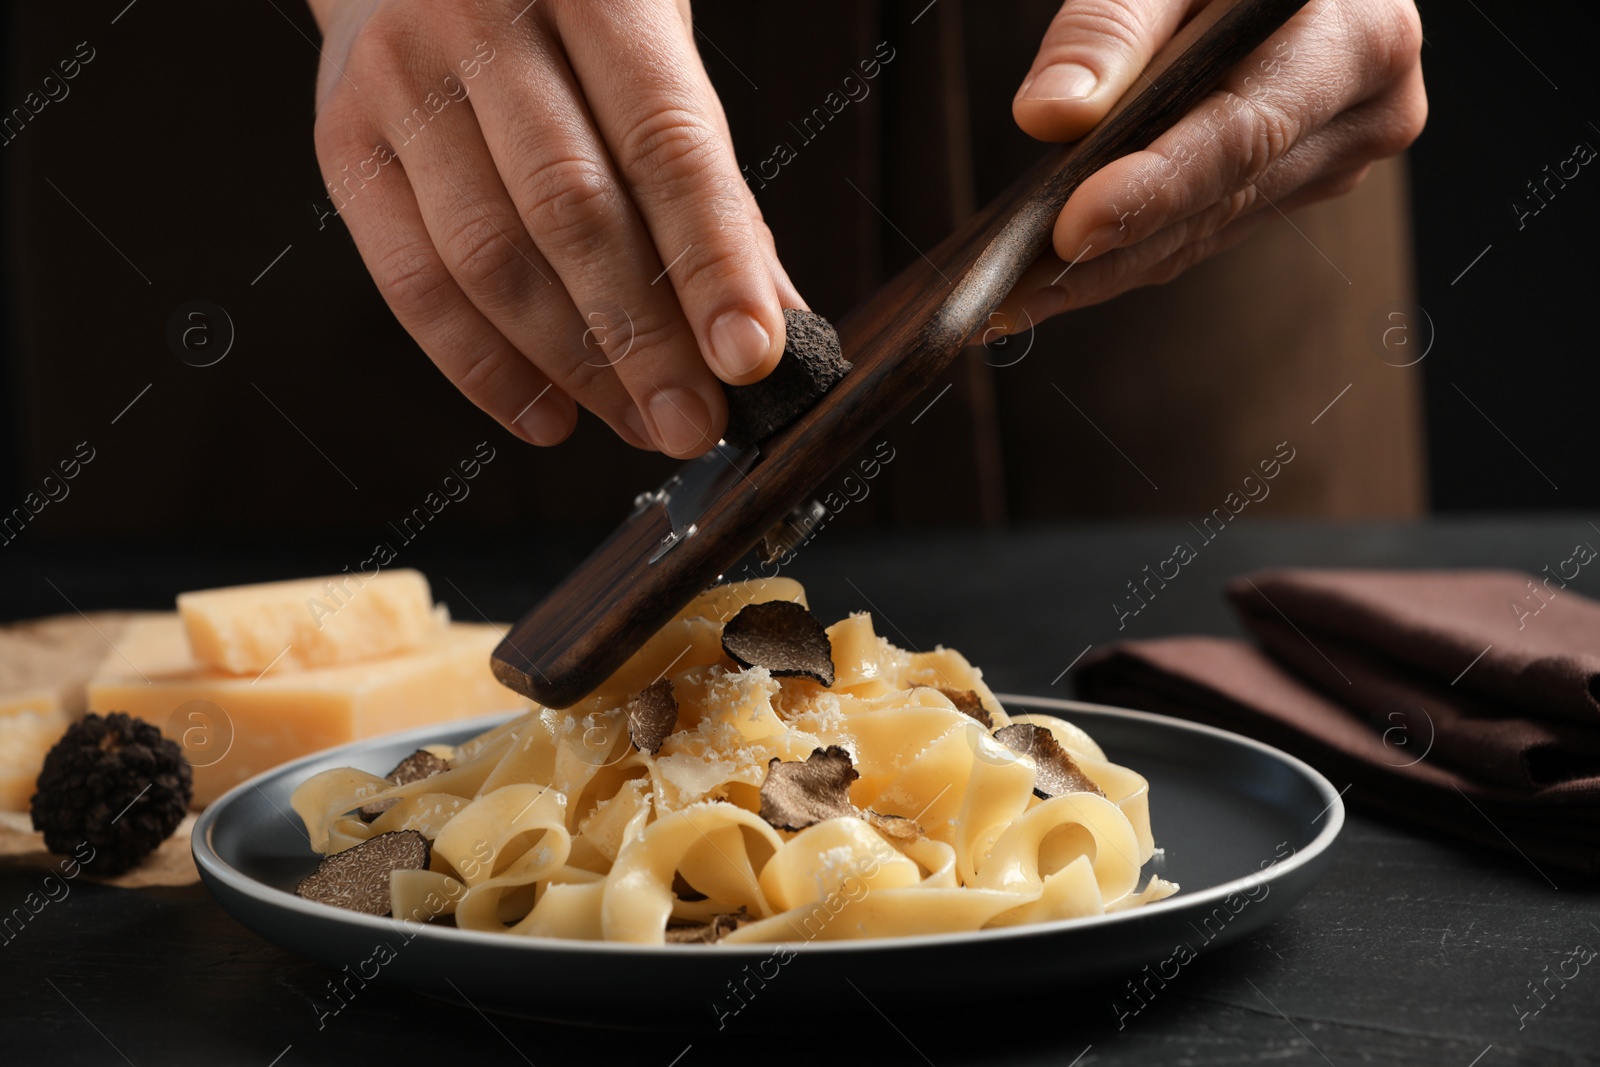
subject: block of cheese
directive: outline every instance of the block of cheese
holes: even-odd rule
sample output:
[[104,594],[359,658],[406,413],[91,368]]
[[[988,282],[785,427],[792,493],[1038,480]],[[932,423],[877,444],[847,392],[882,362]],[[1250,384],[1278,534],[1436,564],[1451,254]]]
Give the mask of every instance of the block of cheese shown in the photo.
[[0,698],[0,810],[27,811],[44,757],[70,725],[71,719],[53,692],[44,690],[29,694],[11,694]]
[[179,594],[177,604],[195,660],[219,671],[255,676],[268,669],[284,671],[353,663],[416,648],[436,635],[447,620],[443,608],[435,609],[427,579],[416,570],[393,570],[370,577],[349,573],[328,577],[237,586]]
[[375,735],[502,710],[526,709],[530,703],[502,686],[491,674],[488,657],[502,636],[501,626],[453,623],[418,649],[363,663],[249,677],[226,674],[196,663],[190,654],[183,624],[175,614],[132,622],[89,683],[87,697],[91,712],[123,711],[156,724],[183,746],[195,772],[195,806],[205,806],[231,787],[275,765],[324,748]]
[[101,612],[56,616],[0,627],[0,810],[26,810],[45,755],[85,706],[84,690],[87,680],[134,615],[128,613]]

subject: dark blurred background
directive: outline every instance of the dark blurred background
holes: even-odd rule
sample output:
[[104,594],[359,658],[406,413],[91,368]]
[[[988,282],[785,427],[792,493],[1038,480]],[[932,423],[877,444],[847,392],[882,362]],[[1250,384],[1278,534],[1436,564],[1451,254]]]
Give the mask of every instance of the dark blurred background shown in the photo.
[[[6,229],[0,511],[7,512],[86,446],[94,458],[12,541],[33,547],[200,538],[216,546],[316,539],[324,570],[355,560],[483,442],[496,452],[469,496],[438,515],[439,544],[493,537],[589,537],[673,465],[623,446],[587,416],[571,443],[544,453],[516,442],[456,393],[389,316],[341,223],[319,227],[320,178],[310,142],[317,28],[292,0],[110,2],[6,5],[4,108],[8,116],[66,59],[90,54],[64,96],[9,127],[0,150]],[[884,432],[903,456],[842,523],[1020,523],[1061,519],[1204,515],[1286,436],[1309,458],[1263,511],[1292,516],[1407,517],[1426,511],[1576,510],[1600,505],[1600,486],[1585,433],[1600,376],[1587,321],[1600,184],[1587,165],[1520,224],[1513,205],[1581,144],[1600,145],[1580,40],[1540,8],[1485,1],[1423,5],[1431,118],[1406,167],[1388,168],[1359,199],[1291,228],[1279,219],[1243,247],[1161,291],[1143,291],[1042,327],[1027,358],[971,352],[947,378],[955,388],[913,426],[934,389]],[[896,49],[869,98],[848,109],[758,194],[796,282],[817,310],[836,317],[1009,182],[1041,149],[1013,127],[1009,103],[1056,3],[824,3],[805,8],[705,0],[695,5],[701,52],[728,109],[742,160],[758,161],[881,40]],[[168,333],[178,321],[201,324],[221,361],[202,368],[180,359]],[[1423,362],[1403,371],[1376,340],[1398,308]],[[1358,271],[1360,250],[1343,250],[1365,229],[1389,267]],[[1284,279],[1282,288],[1241,293],[1252,261]],[[1341,300],[1340,327],[1307,317]],[[1306,420],[1338,393],[1340,404],[1310,427]],[[1318,452],[1311,433],[1341,435]]]

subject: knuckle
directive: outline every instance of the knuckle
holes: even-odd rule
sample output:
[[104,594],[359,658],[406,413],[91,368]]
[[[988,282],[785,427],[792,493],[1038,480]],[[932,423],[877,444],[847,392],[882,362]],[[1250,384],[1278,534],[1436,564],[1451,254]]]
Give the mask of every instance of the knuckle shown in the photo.
[[1408,1],[1391,4],[1387,19],[1380,20],[1377,30],[1381,35],[1378,54],[1386,56],[1391,77],[1401,76],[1419,61],[1423,42],[1423,30],[1419,11],[1414,4]]
[[500,397],[505,395],[512,364],[506,353],[494,350],[486,351],[475,349],[466,356],[464,365],[454,374],[454,383],[461,392],[503,422],[509,422],[509,418],[500,415],[490,406]]
[[338,169],[341,160],[359,142],[361,126],[354,107],[340,102],[335,98],[318,113],[313,123],[313,142],[317,158],[326,171]]
[[1085,48],[1093,48],[1096,39],[1108,40],[1125,52],[1136,52],[1146,31],[1142,20],[1130,6],[1117,0],[1087,0],[1067,5],[1057,16],[1047,34],[1046,52],[1055,60],[1073,58]]
[[716,248],[703,249],[697,245],[690,254],[683,257],[674,269],[673,285],[681,293],[711,293],[729,300],[733,293],[744,288],[741,284],[745,276],[744,264],[755,257],[755,250],[743,250],[723,240]]
[[1299,139],[1300,125],[1294,118],[1273,106],[1249,107],[1241,109],[1242,118],[1247,127],[1241,138],[1242,153],[1240,158],[1239,177],[1249,183],[1259,180],[1269,167],[1286,155]]
[[1402,91],[1395,103],[1392,115],[1383,125],[1383,132],[1378,147],[1382,157],[1398,154],[1411,146],[1421,134],[1425,126],[1428,114],[1428,101],[1419,84],[1414,91]]
[[363,74],[370,80],[393,77],[399,72],[410,68],[429,51],[426,36],[397,5],[380,5],[370,15],[351,44],[345,68],[358,84]]
[[477,294],[496,296],[507,294],[519,288],[520,274],[517,268],[525,262],[503,227],[499,227],[486,215],[474,212],[463,216],[450,225],[441,252],[465,288]]
[[592,366],[603,364],[614,366],[630,356],[635,346],[637,325],[632,315],[624,310],[618,309],[610,312],[593,310],[583,316],[584,325],[580,327],[579,345],[583,351],[583,360]]
[[438,309],[448,294],[449,277],[434,257],[414,245],[403,245],[378,257],[371,272],[380,290],[402,317],[426,317]]
[[562,157],[544,163],[531,173],[527,182],[527,198],[523,216],[530,231],[558,244],[585,247],[599,241],[615,211],[616,188],[605,168],[592,160],[576,157]]
[[668,360],[673,352],[680,348],[686,335],[686,330],[681,318],[675,315],[649,314],[632,320],[626,347],[628,354],[626,358],[636,368],[659,368]]
[[561,390],[586,407],[597,411],[607,392],[603,387],[603,380],[614,372],[608,359],[597,358],[591,349],[583,349],[581,358],[564,359],[559,366],[540,366]]
[[1161,227],[1174,202],[1176,190],[1171,187],[1182,177],[1184,166],[1177,158],[1154,145],[1145,151],[1147,158],[1137,173],[1129,176],[1125,183],[1118,213],[1133,232],[1123,242],[1151,234]]
[[693,340],[680,316],[673,312],[651,310],[642,315],[629,315],[626,330],[610,332],[601,345],[591,341],[585,344],[577,365],[562,369],[570,377],[559,379],[558,384],[586,406],[598,410],[597,403],[624,393],[645,398],[661,384],[686,379],[681,369],[690,360],[699,360]]
[[1423,44],[1423,33],[1420,15],[1411,0],[1380,0],[1369,5],[1363,5],[1361,18],[1350,21],[1348,27],[1353,67],[1364,92],[1371,93],[1400,80],[1419,63]]
[[633,126],[619,146],[624,168],[638,183],[657,187],[679,188],[708,173],[716,151],[717,135],[701,117],[681,108],[663,108],[653,112]]
[[540,367],[563,392],[585,407],[600,414],[615,405],[623,394],[618,385],[618,372],[633,363],[640,346],[638,338],[643,329],[640,320],[619,306],[611,305],[605,310],[592,310],[573,316],[570,329],[559,332],[559,342],[547,345],[535,357]]
[[1390,94],[1376,105],[1363,110],[1352,124],[1355,131],[1347,156],[1350,163],[1370,162],[1395,156],[1410,148],[1423,131],[1428,115],[1427,98],[1418,86],[1415,92],[1403,90]]
[[1202,224],[1191,234],[1191,238],[1207,237],[1223,229],[1258,206],[1260,199],[1257,187],[1253,184],[1248,184],[1231,193],[1218,202],[1211,211],[1205,213],[1201,216]]

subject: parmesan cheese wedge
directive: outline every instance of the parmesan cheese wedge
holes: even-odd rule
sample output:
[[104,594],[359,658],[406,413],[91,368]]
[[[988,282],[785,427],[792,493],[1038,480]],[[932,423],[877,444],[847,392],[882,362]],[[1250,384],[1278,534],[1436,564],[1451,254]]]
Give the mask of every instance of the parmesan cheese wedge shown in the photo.
[[427,579],[416,570],[393,570],[367,577],[357,574],[229,587],[179,594],[177,605],[195,660],[216,670],[253,677],[268,669],[279,672],[355,663],[417,648],[436,636],[447,621],[444,607],[435,609]]
[[195,771],[194,806],[203,807],[231,787],[278,764],[332,746],[380,734],[498,711],[526,710],[531,704],[499,684],[490,671],[489,658],[504,629],[490,624],[449,624],[419,648],[359,663],[290,672],[271,671],[256,677],[232,675],[198,663],[189,651],[183,622],[174,614],[131,622],[87,686],[88,709],[102,713],[123,711],[157,725],[183,747]]

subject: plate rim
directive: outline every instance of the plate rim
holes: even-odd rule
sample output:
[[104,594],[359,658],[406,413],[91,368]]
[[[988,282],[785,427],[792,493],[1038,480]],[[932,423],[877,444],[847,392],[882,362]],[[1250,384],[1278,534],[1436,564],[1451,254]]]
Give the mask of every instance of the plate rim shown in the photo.
[[[345,752],[355,753],[377,744],[403,743],[465,728],[480,732],[528,712],[512,711],[444,722],[358,740],[303,756],[260,773],[227,791],[200,814],[191,837],[191,854],[213,897],[212,879],[260,905],[294,913],[310,921],[345,923],[355,928],[388,933],[398,928],[441,945],[472,945],[488,950],[672,959],[709,950],[732,957],[766,957],[786,943],[766,942],[703,945],[659,944],[509,936],[360,913],[310,901],[251,877],[224,861],[211,842],[215,827],[226,811],[249,791]],[[890,937],[806,942],[806,952],[843,953],[932,949],[1066,933],[1075,929],[1113,927],[1151,915],[1217,903],[1250,886],[1286,878],[1323,857],[1338,839],[1347,818],[1342,796],[1324,775],[1297,757],[1253,738],[1202,723],[1151,712],[1045,696],[998,693],[1002,705],[1063,712],[1086,712],[1206,735],[1249,748],[1290,767],[1328,801],[1324,825],[1306,845],[1262,873],[1249,874],[1212,887],[1112,913],[986,929]]]

